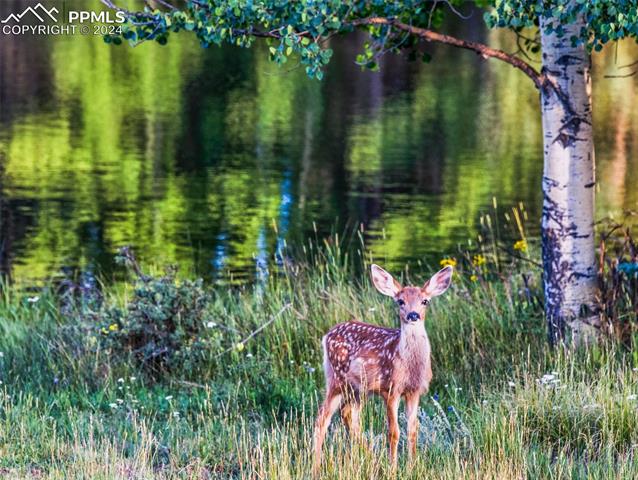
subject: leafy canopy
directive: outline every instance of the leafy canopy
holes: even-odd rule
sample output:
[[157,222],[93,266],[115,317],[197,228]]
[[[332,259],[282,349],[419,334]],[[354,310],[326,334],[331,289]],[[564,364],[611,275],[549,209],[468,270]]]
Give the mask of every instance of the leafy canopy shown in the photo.
[[[178,9],[166,0],[162,0],[163,10],[146,8],[139,12],[129,12],[120,36],[106,36],[105,41],[119,44],[124,39],[134,44],[151,39],[165,45],[170,34],[186,30],[195,34],[204,47],[226,43],[249,48],[257,38],[265,38],[268,44],[271,60],[279,64],[285,63],[293,53],[297,55],[309,76],[322,79],[324,67],[333,55],[327,41],[333,35],[348,32],[358,27],[368,30],[371,40],[364,45],[364,53],[357,58],[358,64],[375,70],[379,56],[391,51],[406,50],[412,59],[416,58],[419,39],[408,31],[395,28],[392,21],[429,30],[439,28],[445,12],[459,14],[455,6],[463,1],[457,0],[423,2],[418,0],[395,1],[373,0],[362,1],[318,0],[185,0]],[[561,35],[563,25],[572,22],[581,14],[587,20],[578,37],[572,39],[598,51],[607,42],[629,36],[638,37],[638,0],[575,0],[571,1],[511,0],[479,0],[474,2],[477,6],[488,9],[484,17],[490,27],[504,27],[516,29],[538,26],[540,16],[550,16],[556,19],[549,28]],[[391,21],[385,24],[372,24],[371,18],[382,18]],[[116,8],[110,0],[101,0],[108,5]],[[422,60],[426,61],[430,58],[425,55]]]
[[602,49],[603,45],[611,41],[620,40],[627,37],[638,38],[638,0],[580,0],[566,1],[495,0],[493,4],[493,9],[484,16],[489,27],[508,27],[516,29],[527,27],[538,27],[540,17],[555,19],[548,27],[548,33],[555,32],[560,36],[564,34],[563,26],[572,23],[580,16],[584,19],[585,24],[581,30],[579,36],[573,36],[570,40],[576,44],[585,44],[588,49],[598,51]]

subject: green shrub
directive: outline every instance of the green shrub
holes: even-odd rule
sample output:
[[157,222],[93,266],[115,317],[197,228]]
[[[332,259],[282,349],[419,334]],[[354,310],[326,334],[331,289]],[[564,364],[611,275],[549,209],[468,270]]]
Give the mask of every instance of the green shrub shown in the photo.
[[176,268],[167,268],[162,276],[154,277],[143,274],[131,251],[127,247],[119,251],[117,261],[127,266],[136,276],[132,297],[124,308],[108,304],[99,309],[94,315],[99,327],[99,345],[117,356],[131,356],[143,369],[152,374],[156,374],[168,370],[196,368],[208,345],[205,329],[209,320],[210,294],[204,287],[201,279],[179,281],[176,277]]

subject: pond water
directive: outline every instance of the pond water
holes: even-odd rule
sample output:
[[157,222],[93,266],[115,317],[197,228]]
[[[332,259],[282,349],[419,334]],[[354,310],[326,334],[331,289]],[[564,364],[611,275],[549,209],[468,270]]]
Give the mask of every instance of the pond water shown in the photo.
[[[177,35],[165,48],[149,42],[136,48],[107,46],[99,37],[2,37],[0,48],[0,269],[17,282],[45,282],[71,268],[110,276],[117,247],[131,244],[143,261],[156,264],[177,263],[186,271],[224,282],[240,283],[253,280],[263,265],[272,264],[281,246],[360,229],[371,256],[393,270],[418,261],[434,263],[477,235],[480,216],[491,209],[495,197],[502,213],[523,202],[529,219],[530,235],[536,234],[541,202],[542,142],[537,94],[528,78],[510,67],[450,48],[427,46],[435,59],[429,64],[411,63],[400,57],[385,57],[380,73],[363,72],[353,62],[363,38],[357,35],[332,41],[335,54],[322,82],[311,80],[292,62],[280,69],[269,63],[264,45],[248,50],[227,47],[204,50],[189,35]],[[635,100],[636,78],[604,78],[638,56],[636,46],[624,44],[595,56],[594,91],[598,180],[598,216],[638,207],[638,111]],[[487,31],[478,17],[448,30],[512,51],[515,45],[508,33]]]

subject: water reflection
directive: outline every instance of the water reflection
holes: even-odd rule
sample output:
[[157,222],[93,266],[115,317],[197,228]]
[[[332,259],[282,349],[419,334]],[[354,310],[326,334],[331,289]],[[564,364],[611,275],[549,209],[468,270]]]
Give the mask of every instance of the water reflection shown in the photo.
[[[503,210],[524,201],[531,218],[539,217],[542,152],[537,95],[529,81],[515,70],[495,62],[484,62],[469,53],[439,48],[431,65],[409,63],[398,57],[385,58],[381,73],[360,72],[353,60],[362,39],[352,37],[335,41],[335,55],[323,83],[308,80],[302,69],[280,70],[268,63],[264,47],[249,51],[230,48],[203,50],[186,35],[177,37],[166,48],[147,43],[135,49],[110,47],[93,37],[5,38],[0,43],[0,268],[17,280],[29,282],[51,278],[67,266],[109,275],[115,248],[130,243],[146,262],[180,264],[183,269],[222,281],[241,282],[265,275],[283,259],[282,246],[362,224],[371,254],[392,269],[417,260],[434,261],[476,235],[478,219],[497,196]],[[617,51],[596,56],[595,122],[600,185],[599,214],[636,206],[638,112],[633,103],[635,79],[606,79],[602,76],[637,54],[636,47],[624,44]],[[484,31],[478,20],[465,26],[475,38],[508,48],[507,34]]]

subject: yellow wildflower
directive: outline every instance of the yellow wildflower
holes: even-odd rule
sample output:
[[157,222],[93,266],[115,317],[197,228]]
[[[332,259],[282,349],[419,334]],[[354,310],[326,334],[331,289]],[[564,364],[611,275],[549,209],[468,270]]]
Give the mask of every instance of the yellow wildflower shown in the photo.
[[102,334],[107,335],[108,335],[109,331],[104,328],[102,328],[101,331]]
[[480,254],[476,254],[478,255],[474,255],[473,260],[473,265],[478,267],[484,265],[486,262],[486,257]]
[[240,352],[244,350],[244,343],[242,342],[240,342],[236,344],[235,348]]
[[478,279],[477,275],[473,274],[470,276],[470,280],[473,282],[476,282]]
[[119,328],[117,324],[112,324],[108,327],[109,329],[109,331],[118,331]]
[[516,242],[515,243],[513,247],[514,249],[522,252],[526,252],[528,248],[527,242],[524,240],[520,240]]
[[452,266],[452,267],[456,267],[457,263],[456,259],[451,257],[446,257],[448,258],[445,258],[440,261],[440,265],[443,267]]

